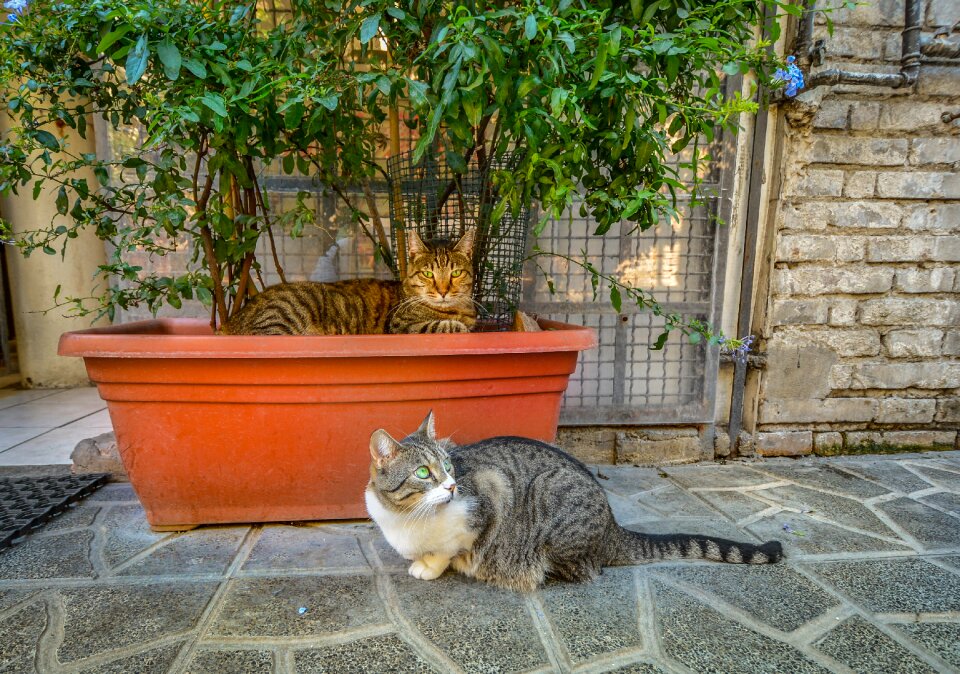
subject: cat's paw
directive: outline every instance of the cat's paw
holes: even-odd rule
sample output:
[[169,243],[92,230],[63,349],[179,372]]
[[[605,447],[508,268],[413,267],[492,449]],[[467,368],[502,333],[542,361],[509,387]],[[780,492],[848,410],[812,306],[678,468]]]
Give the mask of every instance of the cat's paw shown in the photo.
[[446,319],[439,322],[437,331],[445,333],[466,333],[470,331],[465,324],[457,320]]
[[437,578],[442,574],[444,569],[437,570],[427,565],[421,560],[415,560],[408,569],[409,574],[414,577],[423,580],[432,580]]

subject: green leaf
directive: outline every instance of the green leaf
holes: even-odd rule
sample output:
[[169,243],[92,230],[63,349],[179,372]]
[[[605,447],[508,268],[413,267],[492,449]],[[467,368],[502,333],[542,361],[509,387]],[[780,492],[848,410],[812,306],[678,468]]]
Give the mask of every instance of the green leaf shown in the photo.
[[180,53],[177,47],[167,37],[157,45],[157,53],[163,65],[166,77],[171,80],[176,81],[179,77],[182,61]]
[[244,4],[236,6],[232,13],[229,21],[230,25],[235,25],[241,21],[247,14],[251,6]]
[[534,15],[531,14],[526,17],[524,25],[524,36],[528,41],[532,41],[536,37],[538,28],[536,19]]
[[333,111],[337,108],[339,100],[339,96],[335,94],[328,94],[330,95],[322,96],[316,99],[317,103],[328,110]]
[[589,85],[590,90],[594,89],[605,71],[608,49],[608,40],[605,34],[600,39],[595,60],[593,76]]
[[115,43],[133,28],[133,25],[126,24],[106,34],[100,41],[96,48],[96,53],[104,53]]
[[208,307],[212,305],[213,298],[211,291],[207,288],[203,286],[196,287],[197,298],[203,305]]
[[378,32],[382,14],[378,13],[366,18],[361,25],[360,30],[360,44],[367,44]]
[[207,75],[207,71],[205,65],[201,62],[195,59],[187,58],[182,60],[182,65],[194,75],[198,78],[205,78]]
[[429,90],[429,85],[424,82],[407,78],[408,94],[411,102],[414,108],[422,107],[428,103],[426,94]]
[[64,215],[67,213],[69,206],[69,202],[65,187],[61,186],[58,191],[56,199],[56,209],[59,214]]
[[145,34],[140,36],[128,55],[125,63],[126,77],[126,81],[128,85],[132,85],[139,81],[145,72],[148,64],[150,52],[147,35]]
[[652,350],[662,350],[664,347],[669,337],[669,332],[662,332],[658,337],[654,345],[649,348]]
[[222,117],[226,117],[227,113],[224,100],[222,96],[216,93],[208,92],[201,97],[200,102],[211,110],[216,114]]
[[558,38],[563,42],[570,54],[574,54],[576,50],[575,42],[571,34],[565,31],[558,34]]
[[610,287],[610,300],[611,304],[617,313],[621,313],[622,304],[622,300],[620,290],[615,284]]
[[688,335],[689,342],[692,344],[698,344],[702,339],[702,335],[698,332],[693,332]]
[[60,144],[53,134],[44,130],[39,130],[35,132],[34,137],[40,144],[52,151],[57,152],[60,150]]

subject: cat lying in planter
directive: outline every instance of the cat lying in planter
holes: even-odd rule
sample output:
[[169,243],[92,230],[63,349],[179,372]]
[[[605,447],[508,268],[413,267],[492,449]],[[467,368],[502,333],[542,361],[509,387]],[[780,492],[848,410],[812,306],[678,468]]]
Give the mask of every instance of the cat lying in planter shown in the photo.
[[577,582],[593,580],[604,567],[680,558],[754,564],[776,563],[783,558],[781,543],[773,541],[757,545],[698,535],[647,535],[626,530],[616,523],[601,487],[583,464],[556,448],[539,441],[515,437],[491,438],[462,448],[436,437],[432,411],[414,434],[399,442],[381,429],[371,435],[371,478],[365,494],[368,513],[397,552],[412,562],[408,573],[423,580],[438,578],[450,565],[457,571],[504,588],[527,592],[535,590],[548,577]]
[[407,333],[468,333],[476,323],[476,310],[472,295],[474,274],[472,264],[475,230],[470,229],[456,242],[437,242],[426,245],[415,232],[410,231],[409,260],[403,280],[360,279],[328,283],[300,282],[272,286],[250,300],[221,330],[221,334],[242,335],[329,335]]

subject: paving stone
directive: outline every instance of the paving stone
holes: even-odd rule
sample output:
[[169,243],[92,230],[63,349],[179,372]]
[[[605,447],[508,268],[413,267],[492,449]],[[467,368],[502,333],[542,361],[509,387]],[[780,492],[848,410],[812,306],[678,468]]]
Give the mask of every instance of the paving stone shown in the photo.
[[806,516],[789,513],[779,513],[746,526],[746,530],[763,540],[777,539],[785,545],[787,558],[794,554],[807,554],[811,555],[843,552],[906,551],[910,549],[904,544],[891,543],[870,536],[849,531],[825,522],[818,521]]
[[698,499],[673,485],[669,485],[652,491],[643,493],[637,497],[637,501],[643,506],[664,516],[716,516],[716,512]]
[[845,462],[838,464],[853,471],[858,474],[875,481],[891,490],[906,493],[922,490],[929,489],[932,485],[892,460],[882,460],[866,462]]
[[756,493],[786,506],[802,511],[808,510],[820,517],[844,525],[885,536],[895,537],[895,533],[891,530],[868,509],[857,501],[797,486],[786,486],[773,489],[760,491]]
[[664,670],[652,664],[646,663],[636,663],[614,670],[609,670],[611,674],[665,674]]
[[905,633],[915,642],[938,656],[956,668],[960,669],[960,623],[908,623],[894,625],[895,628]]
[[0,612],[7,610],[20,603],[29,599],[29,598],[38,594],[39,590],[0,590]]
[[36,672],[35,663],[36,648],[39,638],[46,626],[46,614],[43,605],[37,604],[21,610],[0,623],[0,672],[14,672],[21,674]]
[[941,557],[936,557],[935,559],[940,562],[952,568],[954,568],[960,571],[960,556],[945,556]]
[[663,515],[649,508],[641,506],[636,496],[622,496],[618,494],[608,492],[606,496],[616,521],[623,526],[642,520],[662,517]]
[[960,577],[918,558],[848,561],[814,563],[809,567],[828,583],[855,602],[874,612],[939,612],[960,610]]
[[243,570],[272,569],[305,569],[359,567],[366,567],[367,563],[362,553],[357,539],[352,536],[337,535],[316,527],[275,526],[264,528],[250,556],[243,566]]
[[752,536],[728,521],[720,518],[679,518],[661,519],[635,523],[625,527],[631,530],[649,534],[689,534],[711,536],[746,542],[756,542]]
[[726,618],[716,611],[704,605],[687,595],[657,582],[652,581],[656,597],[656,610],[663,649],[671,657],[695,672],[714,672],[723,674],[735,671],[756,673],[763,672],[800,674],[804,672],[823,672],[827,671],[790,646],[755,632],[740,624]]
[[89,496],[84,499],[83,503],[104,502],[119,502],[138,501],[136,494],[129,483],[113,483],[105,485]]
[[555,631],[574,662],[579,662],[601,654],[628,648],[639,648],[643,646],[643,640],[638,630],[637,601],[634,568],[608,568],[592,583],[579,584],[567,583],[551,583],[542,590],[542,600]]
[[805,486],[825,489],[860,498],[869,498],[885,494],[890,491],[882,487],[839,470],[829,465],[801,465],[795,466],[764,462],[756,467],[761,470],[780,478],[792,481]]
[[423,581],[404,574],[392,576],[402,611],[425,637],[434,643],[467,672],[503,672],[524,670],[547,664],[548,659],[520,594],[496,588],[459,575],[449,573],[433,581]]
[[924,503],[936,506],[944,510],[960,516],[960,495],[946,492],[924,496],[919,500]]
[[762,566],[713,564],[699,565],[684,567],[658,568],[652,573],[685,582],[716,596],[749,614],[759,621],[785,631],[792,631],[837,605],[838,601],[809,580],[783,564]]
[[95,571],[88,558],[88,552],[93,536],[93,532],[82,530],[49,537],[37,538],[28,537],[5,551],[0,552],[0,579],[27,579],[92,577]]
[[[169,670],[170,666],[176,658],[181,647],[179,643],[150,650],[131,656],[119,659],[98,667],[83,670],[84,674],[129,674],[133,673],[140,674],[164,674]],[[192,670],[190,674],[197,674]]]
[[860,674],[873,674],[878,671],[887,674],[906,674],[934,672],[930,667],[882,632],[857,615],[844,621],[825,636],[813,644],[818,650],[845,664]]
[[770,508],[769,504],[750,497],[747,492],[725,491],[698,491],[696,495],[709,503],[717,510],[737,521],[750,517]]
[[64,639],[57,654],[61,662],[75,660],[99,653],[190,630],[195,626],[216,588],[216,583],[201,583],[183,581],[176,583],[161,583],[139,586],[71,588],[60,590],[65,609]]
[[170,542],[154,550],[151,554],[119,572],[117,575],[205,574],[203,573],[219,574],[225,572],[236,553],[248,529],[244,527],[231,527],[229,528],[205,528],[175,536]]
[[960,493],[960,473],[938,469],[928,464],[923,464],[916,462],[910,464],[913,469],[922,474],[936,486]]
[[151,532],[143,509],[140,505],[114,506],[102,518],[104,526],[106,530],[103,545],[103,558],[107,565],[112,567],[121,563],[172,534]]
[[613,466],[603,465],[589,467],[592,473],[596,476],[599,471],[606,479],[598,477],[597,481],[605,490],[614,492],[623,496],[629,496],[653,489],[665,484],[666,478],[661,476],[659,470],[655,468],[628,466]]
[[257,674],[269,674],[273,672],[273,656],[270,652],[251,650],[223,650],[203,649],[196,652],[187,669],[188,674],[226,674],[230,673]]
[[900,498],[895,500],[878,504],[878,508],[888,515],[891,519],[925,547],[929,549],[960,547],[960,520],[908,498]]
[[377,534],[376,538],[373,539],[373,545],[382,564],[387,570],[394,571],[404,571],[410,566],[411,561],[404,558],[395,551],[381,534]]
[[[666,473],[676,482],[685,488],[700,489],[709,489],[756,486],[777,481],[746,466],[733,463],[725,465],[698,464],[668,467],[661,469]],[[760,463],[756,466],[764,467],[767,463]]]
[[[210,631],[213,635],[232,636],[301,636],[331,633],[350,628],[387,622],[385,611],[376,593],[373,576],[301,576],[278,578],[243,578],[232,581],[220,612]],[[299,613],[300,607],[306,607],[306,612]]]
[[296,671],[314,674],[381,674],[387,672],[394,674],[404,674],[431,673],[437,671],[415,653],[408,644],[394,634],[380,637],[360,640],[336,646],[299,651],[295,655]]
[[99,507],[86,506],[80,505],[71,508],[59,514],[49,521],[45,523],[40,531],[44,533],[57,531],[74,528],[83,528],[91,525],[100,511]]

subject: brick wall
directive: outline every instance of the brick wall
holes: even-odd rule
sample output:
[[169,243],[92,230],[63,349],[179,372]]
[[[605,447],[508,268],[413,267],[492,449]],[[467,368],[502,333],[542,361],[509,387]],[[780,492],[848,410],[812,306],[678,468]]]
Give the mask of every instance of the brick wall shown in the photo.
[[[761,330],[768,357],[759,388],[756,446],[761,454],[804,454],[819,449],[889,446],[956,446],[960,421],[960,121],[942,122],[941,113],[960,109],[960,64],[925,62],[913,91],[849,86],[824,87],[801,94],[796,102],[782,106],[785,119],[779,165],[781,188],[773,222],[776,229],[764,325]],[[901,1],[877,0],[854,9],[835,12],[836,30],[832,39],[820,25],[816,37],[825,39],[828,53],[826,66],[863,71],[897,72],[903,12]],[[960,9],[954,0],[927,0],[924,31],[960,20]]]

